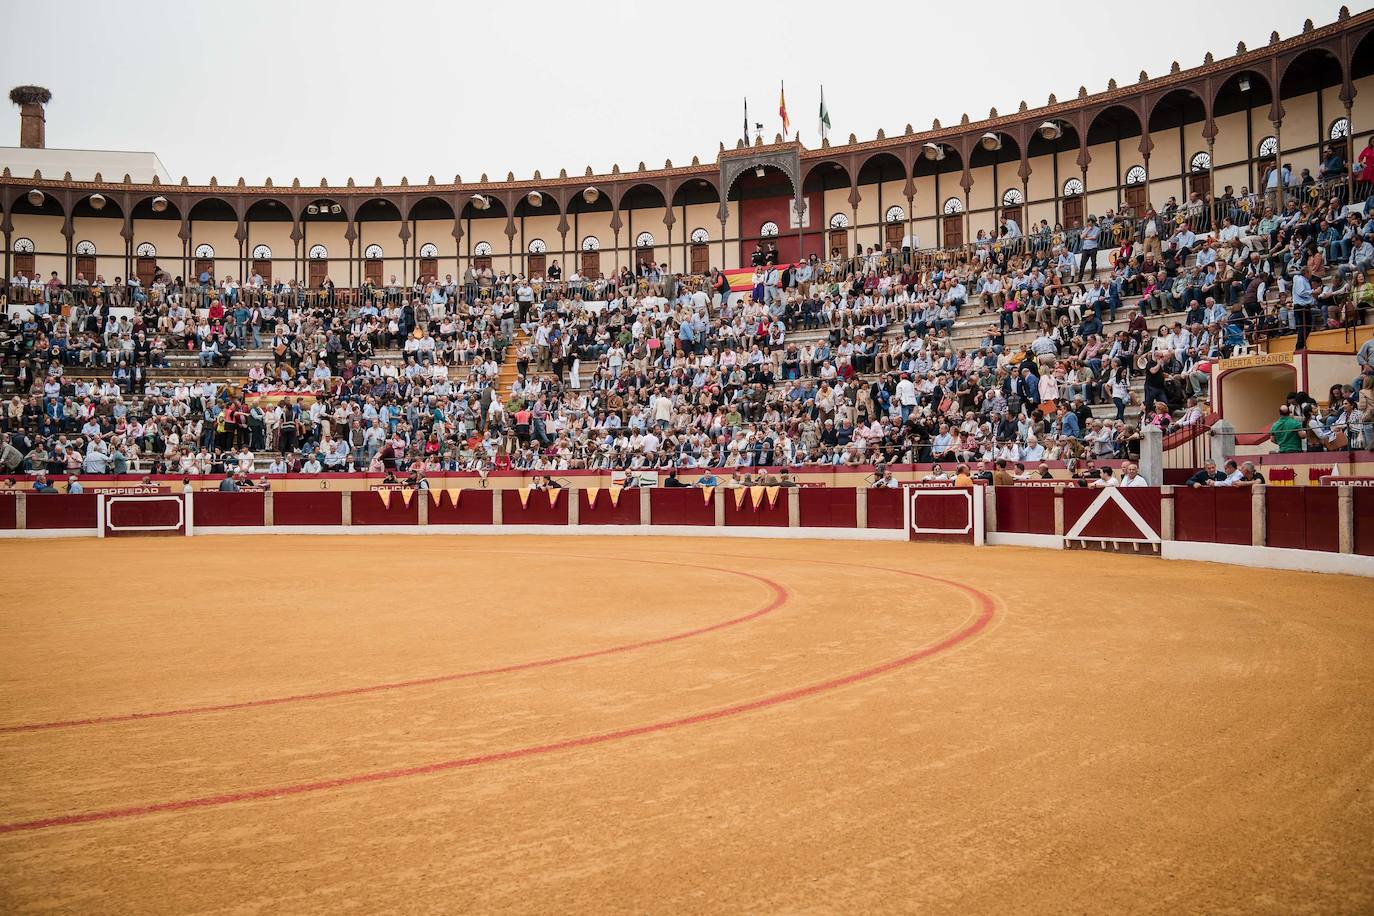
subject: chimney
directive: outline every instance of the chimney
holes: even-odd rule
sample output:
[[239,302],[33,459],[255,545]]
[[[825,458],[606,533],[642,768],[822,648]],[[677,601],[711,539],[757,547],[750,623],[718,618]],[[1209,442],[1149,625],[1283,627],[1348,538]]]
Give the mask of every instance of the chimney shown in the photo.
[[45,115],[44,106],[51,100],[51,92],[45,88],[37,86],[19,86],[11,90],[9,96],[12,103],[20,107],[21,117],[20,147],[41,149],[45,147]]

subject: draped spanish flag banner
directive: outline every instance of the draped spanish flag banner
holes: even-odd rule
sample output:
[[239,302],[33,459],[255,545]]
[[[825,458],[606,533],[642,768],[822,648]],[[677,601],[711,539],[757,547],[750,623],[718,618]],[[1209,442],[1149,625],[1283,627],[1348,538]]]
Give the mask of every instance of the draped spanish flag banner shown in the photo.
[[522,509],[527,507],[528,502],[531,490],[530,488],[519,488],[518,491],[522,507]]
[[600,491],[600,487],[588,487],[583,490],[586,494],[589,508],[594,509]]
[[754,268],[739,268],[720,271],[726,278],[731,292],[737,292],[746,293],[752,290],[754,282]]
[[783,134],[785,140],[790,132],[790,121],[788,115],[785,98],[785,83],[780,83],[780,95],[779,114],[781,118],[783,126]]
[[613,507],[618,507],[618,502],[624,487],[618,486],[612,486],[608,488]]

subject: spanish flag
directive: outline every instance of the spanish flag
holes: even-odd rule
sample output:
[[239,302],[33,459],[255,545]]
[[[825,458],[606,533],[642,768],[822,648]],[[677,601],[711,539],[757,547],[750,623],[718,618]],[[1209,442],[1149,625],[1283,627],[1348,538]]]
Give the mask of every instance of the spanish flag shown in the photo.
[[787,111],[785,99],[785,84],[780,83],[780,101],[779,114],[782,120],[784,140],[790,133],[790,122]]

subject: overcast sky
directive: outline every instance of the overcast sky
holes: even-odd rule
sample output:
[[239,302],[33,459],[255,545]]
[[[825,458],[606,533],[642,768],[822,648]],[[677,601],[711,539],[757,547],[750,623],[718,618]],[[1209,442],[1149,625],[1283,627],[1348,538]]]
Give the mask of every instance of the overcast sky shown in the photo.
[[[1017,108],[1076,95],[1079,84],[1101,92],[1110,78],[1133,84],[1140,69],[1163,75],[1175,58],[1186,68],[1200,64],[1206,51],[1229,57],[1238,40],[1260,47],[1275,28],[1285,38],[1298,33],[1306,15],[1320,26],[1335,20],[1340,0],[1127,4],[1068,2],[814,2],[778,3],[518,0],[474,5],[423,0],[333,0],[329,2],[156,0],[23,3],[0,0],[3,87],[35,82],[53,91],[47,122],[48,147],[155,151],[175,177],[286,181],[400,180],[503,178],[610,168],[714,160],[720,140],[732,146],[743,130],[742,98],[770,141],[779,130],[778,83],[785,81],[792,128],[807,146],[819,146],[817,115],[821,82],[832,119],[831,142],[930,126]],[[19,114],[12,108],[0,145],[17,144]]]

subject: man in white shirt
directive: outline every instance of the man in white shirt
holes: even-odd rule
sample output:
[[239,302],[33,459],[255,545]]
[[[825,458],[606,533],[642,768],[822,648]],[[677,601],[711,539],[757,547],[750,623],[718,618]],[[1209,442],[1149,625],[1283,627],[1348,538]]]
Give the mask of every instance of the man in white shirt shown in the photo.
[[906,422],[917,403],[917,394],[916,389],[910,378],[909,373],[903,372],[896,387],[895,394],[900,408],[902,423]]
[[1129,462],[1124,465],[1123,474],[1118,486],[1123,487],[1145,487],[1149,485],[1147,481],[1138,474],[1138,465],[1132,462]]

